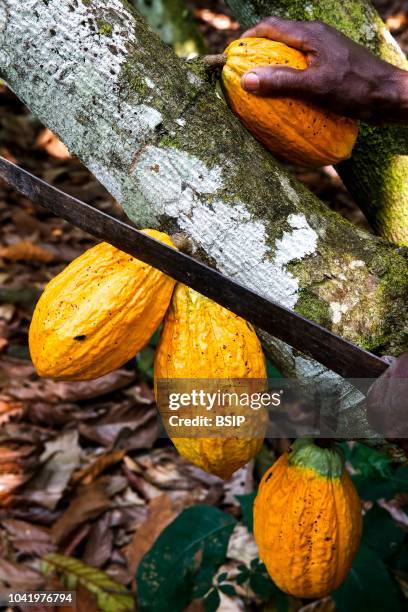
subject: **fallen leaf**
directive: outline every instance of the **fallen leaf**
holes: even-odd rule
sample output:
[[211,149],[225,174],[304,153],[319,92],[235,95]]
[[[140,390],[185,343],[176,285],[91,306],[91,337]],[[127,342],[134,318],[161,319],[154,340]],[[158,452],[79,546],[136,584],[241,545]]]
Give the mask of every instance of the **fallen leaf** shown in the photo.
[[26,403],[26,408],[25,417],[29,422],[39,424],[37,423],[45,424],[50,427],[57,426],[63,426],[76,421],[76,414],[78,410],[78,406],[76,404],[68,403],[63,403],[51,404],[44,401],[40,401],[38,402],[30,402]]
[[228,543],[227,558],[235,560],[249,566],[252,560],[258,558],[258,548],[252,534],[248,531],[247,527],[241,524],[237,524],[232,533]]
[[15,313],[16,309],[14,305],[12,304],[1,304],[0,307],[0,319],[2,319],[8,323],[11,321]]
[[4,399],[0,398],[0,425],[9,421],[12,417],[21,416],[24,408],[22,403],[8,400],[5,397]]
[[222,480],[216,476],[207,473],[193,465],[178,454],[176,450],[168,447],[168,448],[157,449],[148,454],[137,457],[136,463],[141,469],[141,473],[148,484],[152,484],[160,488],[168,490],[185,490],[190,491],[194,488],[198,488],[202,489],[203,494],[212,486],[218,487],[223,484]]
[[216,13],[208,9],[201,8],[197,8],[194,13],[198,18],[207,23],[212,27],[217,30],[238,30],[240,27],[238,22],[234,20],[229,16],[221,13]]
[[149,505],[149,513],[147,519],[138,529],[135,533],[131,542],[124,551],[125,556],[127,560],[130,574],[134,575],[139,564],[144,555],[152,546],[162,531],[178,514],[174,508],[173,503],[169,496],[163,494],[153,499]]
[[44,452],[39,459],[43,464],[39,472],[24,490],[24,497],[50,509],[54,509],[61,498],[74,470],[78,467],[80,458],[80,448],[78,442],[78,431],[69,431],[64,433],[57,438],[46,443]]
[[184,612],[205,612],[205,608],[204,601],[202,600],[194,599],[188,606],[185,610]]
[[245,604],[244,604],[243,600],[237,597],[230,597],[220,591],[219,590],[220,602],[218,610],[224,612],[244,612],[245,608]]
[[124,387],[131,383],[135,378],[135,372],[123,369],[117,370],[95,380],[83,382],[58,382],[48,379],[36,379],[34,368],[31,365],[31,370],[26,369],[19,374],[11,367],[11,372],[8,373],[9,383],[7,387],[7,393],[14,398],[23,401],[38,401],[42,399],[52,404],[62,402],[74,402],[96,398]]
[[387,511],[388,511],[393,518],[399,525],[399,526],[408,531],[408,516],[404,509],[403,505],[398,503],[396,499],[389,501],[383,500],[385,499],[381,499],[376,502]]
[[0,506],[6,506],[12,502],[12,493],[26,482],[29,476],[22,473],[15,473],[17,474],[10,473],[6,474],[0,473]]
[[128,590],[122,585],[114,581],[104,572],[98,569],[93,568],[79,560],[74,558],[56,554],[52,554],[47,556],[43,559],[42,570],[45,575],[57,571],[64,583],[75,589],[79,583],[80,584],[94,594],[98,602],[99,608],[102,612],[109,612],[113,610],[116,612],[135,611],[135,602],[134,598]]
[[133,400],[130,399],[121,405],[114,405],[106,416],[100,419],[94,424],[80,424],[79,430],[82,435],[105,446],[114,446],[131,450],[151,447],[157,438],[158,432],[158,423],[157,412],[154,406],[141,406],[136,404]]
[[79,526],[91,519],[96,518],[110,506],[110,502],[109,497],[106,491],[106,482],[101,479],[89,486],[78,489],[77,494],[71,502],[67,509],[52,527],[52,533],[53,539],[57,544],[61,542]]
[[109,373],[94,380],[82,382],[53,382],[53,395],[59,400],[71,402],[96,398],[127,386],[136,378],[136,371],[122,368]]
[[49,155],[62,160],[69,159],[70,155],[69,151],[65,144],[50,130],[48,128],[44,128],[40,133],[37,138],[36,143],[38,147],[46,151]]
[[100,609],[95,598],[92,593],[83,586],[79,584],[76,589],[76,606],[64,606],[58,607],[58,612],[100,612]]
[[77,530],[70,534],[70,538],[67,538],[65,546],[61,550],[62,554],[70,556],[74,554],[75,550],[87,537],[90,531],[91,527],[89,523],[85,523],[80,526]]
[[37,462],[38,462],[35,445],[18,444],[19,441],[17,437],[13,437],[14,429],[10,427],[8,422],[1,428],[0,439],[1,442],[1,434],[4,434],[4,443],[0,445],[0,505],[4,506],[9,504],[15,500],[15,491],[31,478]]
[[109,513],[105,513],[91,528],[86,544],[85,551],[83,557],[83,561],[89,565],[100,568],[110,559],[113,548],[113,533],[110,527],[110,522],[111,518]]
[[244,466],[235,472],[228,481],[225,482],[224,487],[225,498],[224,502],[225,504],[238,506],[239,504],[238,500],[236,496],[246,494],[252,492],[254,489],[253,474],[253,459]]
[[92,483],[104,470],[112,465],[121,461],[126,453],[125,449],[115,451],[107,452],[101,455],[93,462],[73,475],[72,480],[73,483],[77,483],[81,482],[84,486]]
[[2,521],[2,525],[6,530],[13,545],[14,549],[21,553],[42,556],[54,551],[55,546],[51,540],[51,535],[49,529],[24,521],[16,519],[6,519]]
[[325,598],[317,600],[318,601],[313,602],[301,607],[298,612],[335,612],[336,608],[335,602],[329,597],[325,597]]
[[44,584],[44,580],[42,576],[33,570],[22,564],[13,563],[4,559],[0,559],[0,580],[7,584],[11,588],[17,590],[36,590]]
[[25,261],[47,263],[51,262],[54,258],[53,254],[45,248],[35,244],[28,240],[23,240],[6,247],[0,248],[0,257],[14,261]]
[[402,12],[389,16],[386,20],[386,24],[388,28],[389,28],[391,32],[395,32],[408,25],[408,17],[406,13],[401,11]]

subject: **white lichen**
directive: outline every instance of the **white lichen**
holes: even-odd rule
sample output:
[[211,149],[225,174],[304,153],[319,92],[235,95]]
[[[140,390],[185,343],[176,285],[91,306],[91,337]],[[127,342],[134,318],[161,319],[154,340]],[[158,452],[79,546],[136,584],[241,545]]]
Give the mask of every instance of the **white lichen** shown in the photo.
[[339,302],[335,301],[331,301],[329,305],[332,313],[332,322],[335,324],[339,324],[341,321],[343,313],[344,314],[349,310],[349,306],[346,304],[342,304]]
[[[274,244],[268,244],[268,235],[265,223],[254,218],[243,202],[228,203],[219,197],[223,187],[221,167],[208,168],[199,158],[176,149],[147,146],[139,158],[134,170],[141,192],[156,215],[164,215],[175,218],[179,227],[184,231],[216,262],[219,270],[249,287],[288,307],[294,308],[298,299],[299,281],[287,268],[287,264],[313,254],[317,247],[317,234],[309,225],[304,214],[290,214],[287,223],[293,229],[284,231]],[[292,189],[288,183],[285,188]]]
[[153,89],[155,86],[154,82],[148,77],[146,76],[145,75],[144,79],[147,86],[151,89]]
[[289,178],[283,175],[281,176],[280,177],[280,183],[284,192],[289,200],[293,202],[296,206],[299,202],[299,198],[298,194],[295,190],[290,183]]

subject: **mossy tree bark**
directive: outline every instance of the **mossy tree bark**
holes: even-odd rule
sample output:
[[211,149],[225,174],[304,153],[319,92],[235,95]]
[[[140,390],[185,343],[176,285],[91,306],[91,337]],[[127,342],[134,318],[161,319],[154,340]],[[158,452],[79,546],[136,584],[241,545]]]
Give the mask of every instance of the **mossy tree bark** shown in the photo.
[[[358,141],[354,149],[352,158],[339,165],[337,169],[344,183],[359,205],[375,230],[381,235],[401,246],[408,246],[408,127],[394,126],[378,128],[362,125]],[[408,62],[376,11],[368,0],[307,0],[227,0],[231,8],[244,27],[252,25],[264,17],[274,15],[299,20],[320,20],[333,26],[387,61],[404,69],[408,69]]]
[[[29,108],[64,141],[116,198],[138,227],[158,227],[171,232],[179,229],[190,237],[199,255],[222,272],[274,300],[296,310],[365,347],[382,353],[395,354],[407,349],[405,297],[408,289],[408,264],[401,254],[381,240],[362,232],[323,205],[271,157],[242,126],[207,80],[201,64],[183,62],[149,29],[144,20],[120,0],[25,0],[4,0],[0,8],[0,73]],[[264,339],[278,364],[289,375],[333,383],[343,390],[343,409],[354,407],[362,396],[347,383],[312,360],[294,352],[289,347],[268,337]]]

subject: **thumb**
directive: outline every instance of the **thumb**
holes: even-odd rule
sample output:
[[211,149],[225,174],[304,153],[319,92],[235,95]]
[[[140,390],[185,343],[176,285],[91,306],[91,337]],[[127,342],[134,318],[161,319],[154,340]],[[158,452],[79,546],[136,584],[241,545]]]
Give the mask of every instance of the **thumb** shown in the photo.
[[263,95],[284,94],[304,91],[307,87],[307,82],[309,69],[302,70],[286,67],[277,66],[275,67],[267,66],[252,69],[244,74],[241,79],[241,85],[246,91]]

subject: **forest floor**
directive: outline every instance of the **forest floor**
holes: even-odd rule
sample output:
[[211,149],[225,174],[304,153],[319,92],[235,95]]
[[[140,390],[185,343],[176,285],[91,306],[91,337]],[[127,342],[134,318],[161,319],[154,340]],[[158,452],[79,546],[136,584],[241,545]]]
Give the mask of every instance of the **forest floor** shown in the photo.
[[[204,473],[179,457],[169,442],[160,435],[151,384],[154,342],[123,368],[95,381],[79,383],[56,382],[38,379],[29,358],[27,335],[34,306],[46,283],[63,269],[69,262],[95,243],[92,238],[0,183],[0,577],[0,588],[36,590],[45,586],[46,581],[39,569],[39,558],[52,551],[75,557],[94,567],[102,569],[117,582],[135,588],[134,575],[139,562],[161,531],[183,508],[199,503],[216,505],[239,517],[240,507],[235,496],[254,490],[253,464],[241,470],[227,483]],[[120,207],[77,158],[70,156],[62,143],[34,117],[3,83],[0,87],[0,154],[62,190],[104,211],[121,217]],[[318,170],[291,169],[302,182],[331,207],[361,227],[369,229],[365,219],[343,186],[332,167]],[[238,27],[221,0],[190,0],[189,4],[210,51],[218,52],[239,35]],[[399,0],[377,0],[375,4],[404,49],[408,50],[408,15],[406,3]],[[78,591],[78,609],[97,610],[86,589]],[[257,470],[262,471],[263,462],[267,463],[273,450],[265,448],[257,463]]]

